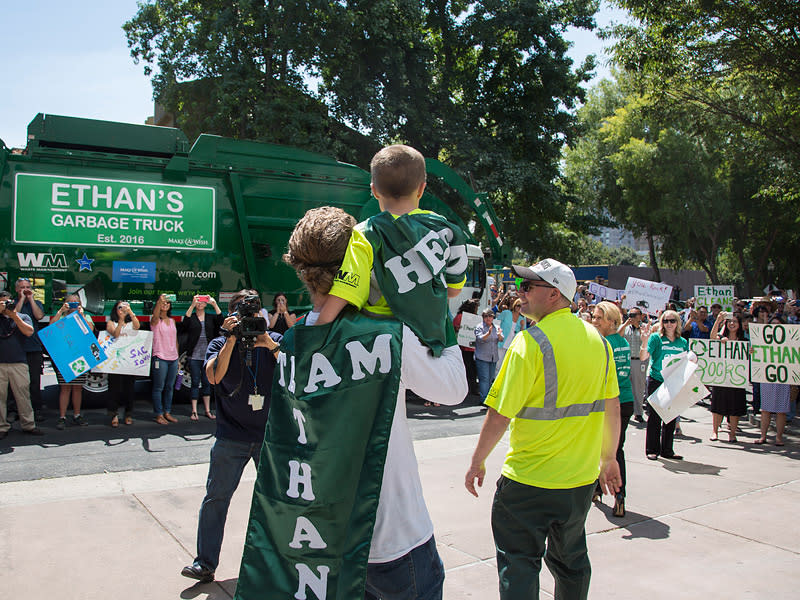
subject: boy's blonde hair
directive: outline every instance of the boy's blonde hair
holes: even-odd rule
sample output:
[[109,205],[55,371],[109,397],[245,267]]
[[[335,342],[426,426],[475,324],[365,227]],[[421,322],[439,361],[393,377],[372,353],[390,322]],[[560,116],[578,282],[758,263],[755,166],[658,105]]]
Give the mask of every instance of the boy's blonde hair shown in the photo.
[[371,161],[370,168],[372,183],[378,193],[390,199],[399,199],[416,193],[420,185],[426,181],[426,174],[425,159],[419,151],[407,145],[398,144],[385,147],[376,154]]

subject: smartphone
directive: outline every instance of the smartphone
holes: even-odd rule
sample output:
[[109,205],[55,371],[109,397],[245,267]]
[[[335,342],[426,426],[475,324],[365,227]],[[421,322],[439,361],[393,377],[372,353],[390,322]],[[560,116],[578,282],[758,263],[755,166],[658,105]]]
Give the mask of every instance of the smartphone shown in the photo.
[[210,301],[210,296],[208,295],[199,295],[195,297],[198,302],[206,302],[206,303]]
[[166,300],[171,302],[175,302],[177,298],[176,294],[165,294],[165,298]]
[[80,302],[67,302],[68,308],[73,309],[77,308],[80,306]]

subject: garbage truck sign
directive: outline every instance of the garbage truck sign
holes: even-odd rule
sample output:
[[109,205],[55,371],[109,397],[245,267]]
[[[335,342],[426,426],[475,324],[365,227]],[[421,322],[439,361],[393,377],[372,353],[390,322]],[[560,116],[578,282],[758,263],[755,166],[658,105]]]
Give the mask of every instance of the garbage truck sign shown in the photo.
[[17,173],[15,181],[13,231],[15,243],[79,246],[114,246],[163,249],[186,249],[212,251],[215,246],[215,188],[146,182],[70,177],[57,175]]

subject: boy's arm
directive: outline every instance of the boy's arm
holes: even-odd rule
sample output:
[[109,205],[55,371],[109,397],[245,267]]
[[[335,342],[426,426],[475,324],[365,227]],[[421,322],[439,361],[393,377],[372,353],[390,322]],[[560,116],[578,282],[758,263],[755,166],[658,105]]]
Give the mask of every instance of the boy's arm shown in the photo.
[[360,309],[366,304],[369,293],[369,283],[373,257],[372,248],[361,231],[354,229],[351,235],[341,266],[339,273],[334,280],[319,317],[315,325],[322,325],[332,322],[349,302]]
[[324,304],[317,321],[315,325],[323,325],[332,322],[338,316],[341,311],[348,303],[346,300],[333,295],[329,295]]

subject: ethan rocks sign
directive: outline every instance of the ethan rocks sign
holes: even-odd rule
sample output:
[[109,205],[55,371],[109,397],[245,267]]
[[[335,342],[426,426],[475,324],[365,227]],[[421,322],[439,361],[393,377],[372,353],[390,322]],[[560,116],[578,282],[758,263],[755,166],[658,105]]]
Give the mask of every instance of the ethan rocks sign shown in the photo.
[[689,349],[697,355],[697,372],[703,384],[725,387],[744,388],[749,388],[749,343],[744,341],[726,341],[703,339],[689,339]]
[[114,246],[163,249],[215,250],[215,192],[214,188],[144,182],[70,177],[55,175],[18,173],[15,179],[13,229],[13,238],[16,243],[46,244],[50,246]]

